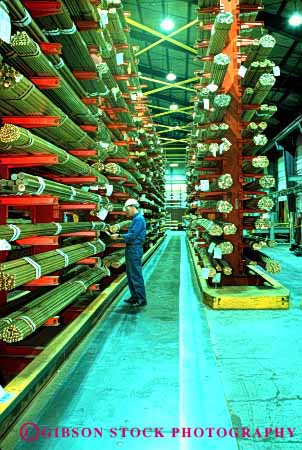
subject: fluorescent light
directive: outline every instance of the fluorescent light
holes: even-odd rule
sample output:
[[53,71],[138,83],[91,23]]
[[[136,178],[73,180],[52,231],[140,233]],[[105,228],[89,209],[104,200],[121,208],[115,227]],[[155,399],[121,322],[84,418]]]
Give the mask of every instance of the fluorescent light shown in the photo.
[[173,167],[177,167],[180,165],[176,163],[172,163],[168,166]]
[[168,73],[170,74],[167,74],[166,78],[168,81],[172,81],[172,82],[176,80],[177,76],[173,73]]
[[171,104],[169,109],[172,111],[174,111],[178,109],[180,107],[176,104],[175,103]]
[[168,18],[164,19],[161,23],[161,28],[166,31],[171,31],[174,27],[175,25],[172,19]]
[[302,23],[302,15],[300,13],[296,12],[289,18],[289,24],[294,27],[300,26]]

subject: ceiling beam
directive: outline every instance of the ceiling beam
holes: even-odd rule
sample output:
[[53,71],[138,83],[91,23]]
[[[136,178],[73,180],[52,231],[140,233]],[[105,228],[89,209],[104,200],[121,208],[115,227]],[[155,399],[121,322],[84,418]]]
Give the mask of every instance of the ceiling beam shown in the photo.
[[[153,78],[147,77],[140,75],[140,79],[141,79],[145,81],[149,81],[154,83],[161,84],[166,86],[170,86],[171,84],[171,83],[160,80],[155,79]],[[179,85],[178,88],[181,89],[195,92],[195,90],[191,88],[186,87],[181,85]]]
[[162,38],[155,42],[151,44],[145,48],[137,52],[136,55],[137,56],[150,50],[158,45],[159,45],[168,40],[167,38],[168,38],[172,37],[185,30],[193,26],[198,23],[198,19],[196,19],[192,21],[188,23],[187,23],[183,26],[173,32],[164,38]]
[[194,54],[198,54],[197,50],[185,44],[159,32],[145,25],[134,20],[129,17],[125,17],[128,24],[143,31],[152,35],[158,37],[167,41],[172,44],[183,49],[183,50],[188,51]]
[[159,117],[176,113],[181,112],[185,113],[183,114],[189,114],[192,118],[192,113],[187,112],[187,110],[192,109],[195,107],[193,106],[187,106],[189,107],[180,108],[176,110],[171,110],[161,113],[156,114],[151,116],[151,118],[155,118]]
[[[174,88],[178,88],[183,85],[191,83],[199,79],[201,77],[195,77],[175,83],[171,83],[167,86],[164,86],[159,88],[144,92],[144,95],[148,95],[166,90]],[[195,91],[193,88],[192,90],[195,92]]]
[[269,13],[265,11],[260,11],[257,17],[257,20],[265,22],[265,28],[267,28],[271,31],[278,33],[281,35],[288,37],[292,39],[297,40],[301,39],[302,35],[301,29],[295,29],[291,28],[287,20],[275,14]]

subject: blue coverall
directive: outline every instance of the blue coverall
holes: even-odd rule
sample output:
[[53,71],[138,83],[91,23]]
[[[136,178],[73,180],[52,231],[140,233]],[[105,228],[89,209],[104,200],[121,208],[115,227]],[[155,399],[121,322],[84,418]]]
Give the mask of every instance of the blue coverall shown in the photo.
[[143,276],[142,271],[143,244],[146,237],[146,223],[144,217],[138,212],[133,216],[131,225],[126,233],[120,235],[126,242],[125,256],[126,264],[126,270],[131,297],[139,303],[147,301]]

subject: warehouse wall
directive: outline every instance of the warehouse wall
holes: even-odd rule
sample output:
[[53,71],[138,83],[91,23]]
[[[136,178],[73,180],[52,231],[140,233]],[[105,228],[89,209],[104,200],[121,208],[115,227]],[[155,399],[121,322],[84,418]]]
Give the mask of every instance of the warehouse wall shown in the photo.
[[166,170],[165,186],[165,190],[167,206],[180,208],[184,208],[185,206],[187,188],[186,187],[186,180],[185,165],[180,163],[179,163],[178,167],[170,167],[168,163]]

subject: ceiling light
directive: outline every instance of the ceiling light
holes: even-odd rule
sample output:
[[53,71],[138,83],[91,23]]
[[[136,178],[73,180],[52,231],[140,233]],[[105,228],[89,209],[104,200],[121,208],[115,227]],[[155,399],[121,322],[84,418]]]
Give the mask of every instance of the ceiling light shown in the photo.
[[166,77],[166,78],[168,81],[172,81],[172,82],[176,80],[177,76],[173,73],[168,73]]
[[300,26],[302,23],[302,15],[300,13],[296,12],[289,18],[289,24],[294,27]]
[[173,167],[177,167],[180,165],[176,163],[172,163],[168,166]]
[[174,103],[170,105],[170,110],[173,111],[177,110],[179,108],[177,104]]
[[165,19],[161,22],[161,28],[166,31],[171,31],[174,27],[175,25],[172,19],[167,18]]

